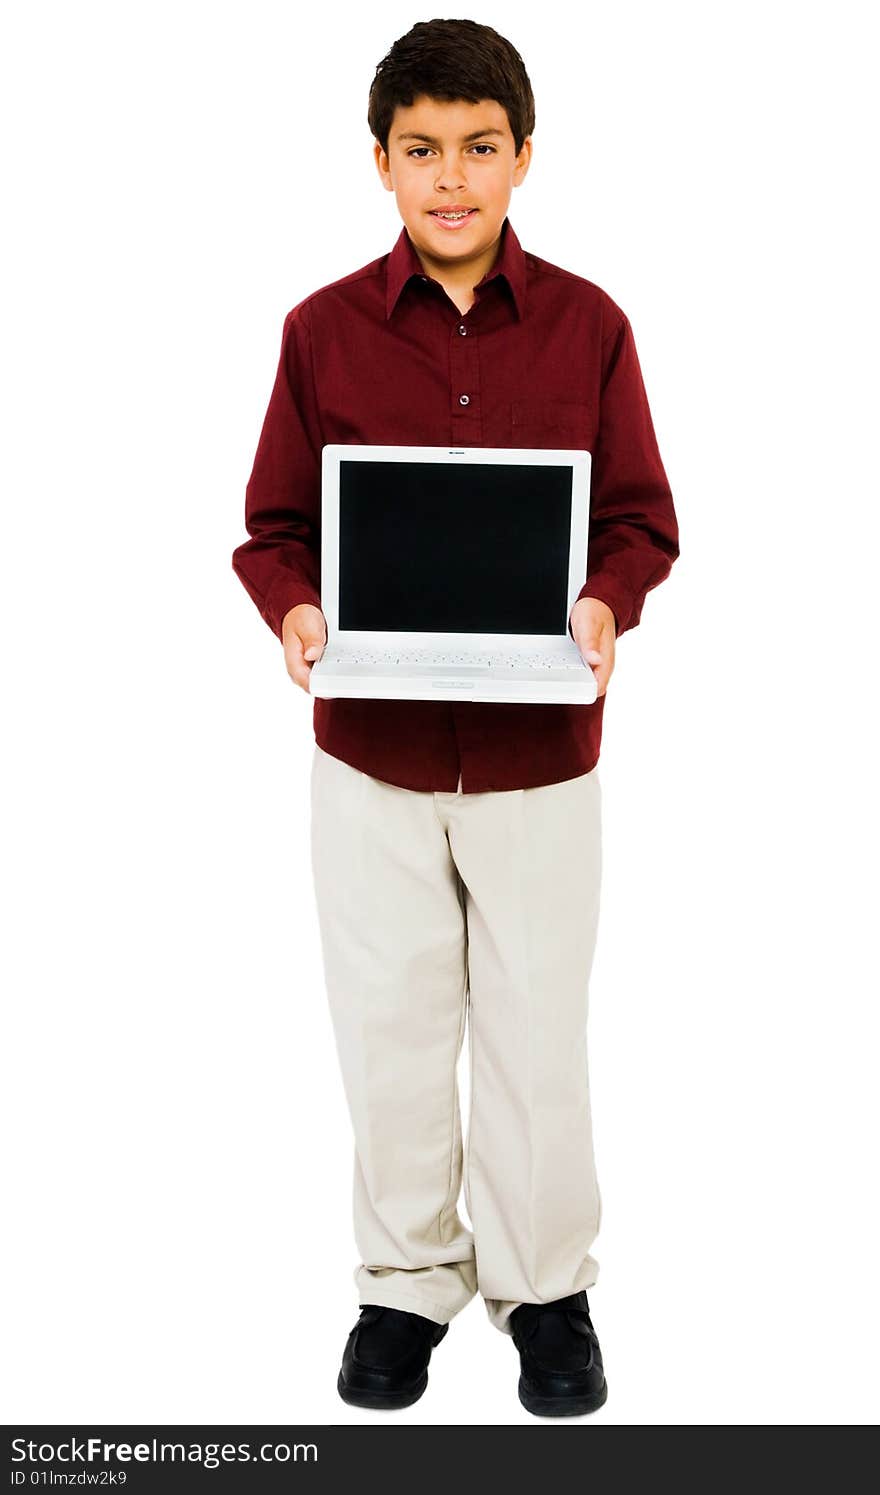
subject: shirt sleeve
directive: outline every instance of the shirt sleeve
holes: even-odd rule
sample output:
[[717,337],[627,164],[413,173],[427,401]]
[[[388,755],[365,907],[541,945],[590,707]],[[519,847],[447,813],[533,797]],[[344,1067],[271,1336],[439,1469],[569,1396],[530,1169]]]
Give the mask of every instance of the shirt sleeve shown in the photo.
[[591,463],[591,497],[586,581],[577,598],[592,596],[606,603],[615,615],[617,636],[638,624],[647,592],[665,579],[679,553],[679,535],[673,500],[659,452],[629,319],[621,312],[621,320],[604,343],[598,430]]
[[306,601],[320,608],[321,454],[323,444],[313,378],[309,322],[302,302],[285,317],[279,363],[245,496],[245,526],[250,538],[233,550],[232,567],[270,628],[281,638],[283,618],[290,609]]

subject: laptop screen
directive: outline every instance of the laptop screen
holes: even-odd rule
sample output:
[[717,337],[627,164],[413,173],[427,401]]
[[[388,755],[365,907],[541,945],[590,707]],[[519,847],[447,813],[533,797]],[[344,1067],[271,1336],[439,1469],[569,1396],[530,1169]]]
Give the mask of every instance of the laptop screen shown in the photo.
[[566,635],[568,619],[568,584],[571,538],[572,467],[478,463],[455,465],[429,462],[342,460],[340,464],[339,527],[339,625],[342,630]]

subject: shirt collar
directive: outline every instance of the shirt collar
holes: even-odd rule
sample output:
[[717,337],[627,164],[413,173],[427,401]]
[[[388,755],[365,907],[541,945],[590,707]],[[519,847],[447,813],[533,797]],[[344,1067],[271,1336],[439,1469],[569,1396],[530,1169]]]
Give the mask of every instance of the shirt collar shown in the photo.
[[[507,216],[502,226],[500,248],[494,265],[479,283],[481,288],[500,275],[504,276],[512,293],[519,319],[524,317],[526,284],[526,267],[525,254]],[[386,320],[391,317],[404,287],[414,276],[425,277],[425,272],[404,224],[396,243],[386,259]]]

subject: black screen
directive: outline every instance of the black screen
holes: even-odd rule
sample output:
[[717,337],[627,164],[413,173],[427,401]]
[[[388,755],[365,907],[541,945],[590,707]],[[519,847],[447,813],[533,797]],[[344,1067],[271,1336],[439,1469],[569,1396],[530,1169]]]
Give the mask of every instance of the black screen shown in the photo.
[[342,630],[463,633],[562,634],[567,633],[572,470],[569,466],[523,466],[483,463],[453,464],[342,460],[340,467],[339,625]]

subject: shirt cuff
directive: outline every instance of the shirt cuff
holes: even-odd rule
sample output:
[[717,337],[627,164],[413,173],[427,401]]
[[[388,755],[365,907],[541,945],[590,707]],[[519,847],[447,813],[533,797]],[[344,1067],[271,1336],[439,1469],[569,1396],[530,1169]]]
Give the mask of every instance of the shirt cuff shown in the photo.
[[603,602],[612,610],[615,620],[616,638],[627,628],[631,614],[631,605],[627,590],[623,586],[615,577],[606,572],[596,574],[588,579],[578,594],[577,601],[589,596]]
[[309,603],[321,609],[320,593],[311,586],[292,577],[284,576],[269,589],[262,610],[263,617],[275,634],[283,641],[282,624],[287,612],[300,604]]

